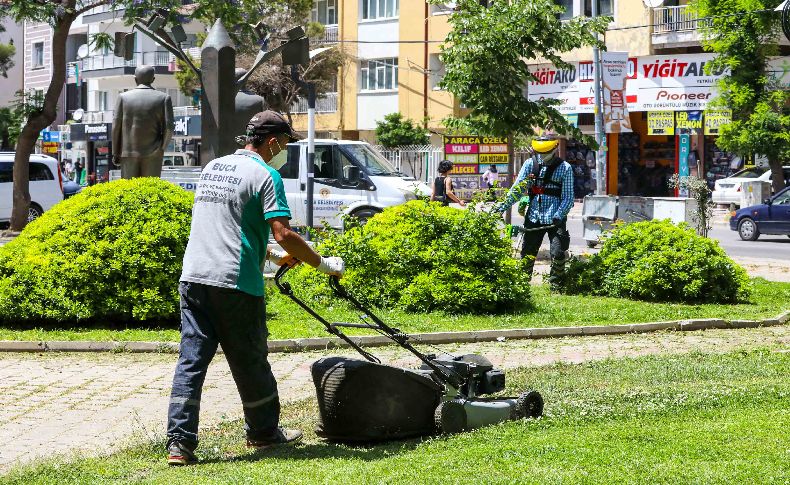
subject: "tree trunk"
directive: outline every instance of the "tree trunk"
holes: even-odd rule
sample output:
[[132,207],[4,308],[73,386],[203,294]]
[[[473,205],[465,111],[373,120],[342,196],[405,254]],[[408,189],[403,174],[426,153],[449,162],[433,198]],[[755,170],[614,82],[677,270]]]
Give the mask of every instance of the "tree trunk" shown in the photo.
[[[19,137],[14,159],[13,176],[13,206],[10,227],[11,231],[21,231],[27,223],[30,201],[29,184],[29,158],[32,153],[39,134],[42,130],[53,123],[56,118],[58,100],[61,94],[66,78],[66,43],[70,28],[75,18],[73,13],[64,13],[59,19],[53,30],[52,45],[52,77],[44,98],[43,109],[30,115]],[[66,0],[65,12],[74,12],[75,0]]]
[[785,181],[783,172],[782,163],[779,159],[775,159],[773,160],[769,160],[769,165],[771,172],[772,193],[777,193],[785,187],[784,181]]

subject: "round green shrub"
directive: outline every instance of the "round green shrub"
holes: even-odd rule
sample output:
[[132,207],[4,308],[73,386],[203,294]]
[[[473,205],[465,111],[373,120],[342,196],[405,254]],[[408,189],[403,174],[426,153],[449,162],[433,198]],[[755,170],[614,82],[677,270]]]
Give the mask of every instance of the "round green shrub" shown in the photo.
[[[342,234],[327,233],[316,248],[323,255],[342,256],[348,269],[342,283],[358,298],[381,308],[398,308],[412,312],[441,311],[452,313],[487,313],[511,311],[529,304],[529,277],[523,269],[524,262],[511,258],[511,241],[503,237],[497,225],[498,217],[489,214],[451,208],[415,199],[403,205],[391,207],[373,217],[363,226],[351,227]],[[302,296],[326,303],[330,294],[326,277],[303,265],[294,273],[292,285]]]
[[164,319],[178,315],[177,287],[185,247],[189,236],[193,195],[182,188],[156,178],[137,178],[93,186],[58,204],[27,226],[17,238],[0,249],[0,319],[7,321],[71,321],[80,319],[135,320]]
[[618,227],[606,236],[600,251],[585,261],[573,259],[566,274],[565,288],[566,292],[610,296],[652,301],[695,303],[728,303],[747,300],[750,294],[750,284],[746,272],[729,257],[716,241],[697,235],[693,229],[685,225],[677,226],[668,220],[639,222]]

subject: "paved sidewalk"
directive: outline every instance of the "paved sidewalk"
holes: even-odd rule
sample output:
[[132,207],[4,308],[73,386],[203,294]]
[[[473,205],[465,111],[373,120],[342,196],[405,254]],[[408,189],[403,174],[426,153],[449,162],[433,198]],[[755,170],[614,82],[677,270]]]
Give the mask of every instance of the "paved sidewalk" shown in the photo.
[[[57,454],[73,452],[106,453],[140,439],[154,439],[163,437],[171,380],[176,356],[171,354],[98,354],[49,353],[45,354],[0,354],[0,475],[14,465]],[[528,365],[542,365],[558,362],[582,362],[597,359],[664,353],[679,353],[694,350],[705,352],[724,352],[737,348],[751,348],[769,345],[790,349],[790,326],[784,326],[742,330],[711,330],[703,332],[669,332],[644,335],[609,336],[442,346],[443,350],[458,353],[478,353],[488,356],[496,365],[506,369]],[[201,424],[203,429],[222,421],[241,417],[241,405],[224,357],[218,356],[211,366],[203,394]],[[310,364],[325,353],[272,354],[270,358],[284,403],[312,397],[314,390],[309,373]],[[414,366],[416,358],[399,349],[374,349],[385,362]],[[346,351],[332,354],[354,355]]]

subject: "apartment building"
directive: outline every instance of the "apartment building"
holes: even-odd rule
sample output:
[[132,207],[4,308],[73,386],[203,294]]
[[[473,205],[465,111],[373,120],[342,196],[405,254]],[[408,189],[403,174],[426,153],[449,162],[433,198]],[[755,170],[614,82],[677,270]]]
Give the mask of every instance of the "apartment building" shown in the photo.
[[24,35],[23,26],[19,24],[13,23],[9,18],[4,21],[0,21],[6,32],[0,34],[0,43],[14,45],[16,49],[15,55],[13,57],[14,66],[7,73],[7,77],[0,76],[0,107],[6,107],[10,105],[14,102],[16,92],[23,89],[24,71]]

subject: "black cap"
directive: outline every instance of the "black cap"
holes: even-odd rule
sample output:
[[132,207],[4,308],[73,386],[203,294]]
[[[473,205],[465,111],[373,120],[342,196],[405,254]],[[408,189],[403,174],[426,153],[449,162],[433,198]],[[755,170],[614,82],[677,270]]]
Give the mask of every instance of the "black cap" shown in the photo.
[[267,110],[258,113],[251,118],[246,128],[246,136],[261,135],[273,135],[284,134],[290,137],[290,141],[296,141],[302,138],[295,133],[285,118],[280,114],[271,110]]

